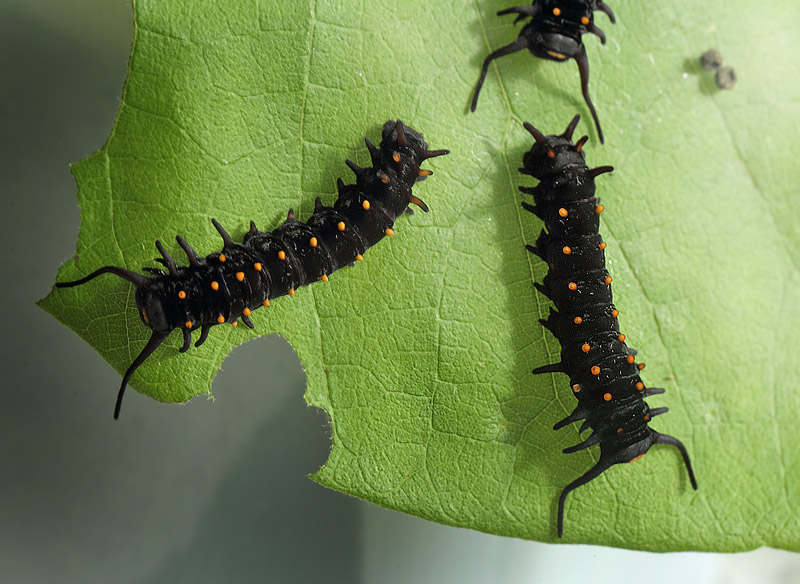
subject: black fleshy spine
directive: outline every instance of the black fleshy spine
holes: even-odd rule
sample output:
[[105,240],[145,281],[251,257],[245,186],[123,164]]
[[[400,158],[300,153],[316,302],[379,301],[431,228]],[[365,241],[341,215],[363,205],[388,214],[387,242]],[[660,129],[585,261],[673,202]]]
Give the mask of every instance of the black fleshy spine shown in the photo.
[[369,139],[365,139],[373,167],[361,168],[351,161],[345,161],[356,175],[356,184],[348,185],[338,180],[338,198],[333,207],[326,207],[317,197],[314,211],[306,222],[298,221],[291,209],[283,224],[271,232],[260,232],[253,221],[241,244],[235,242],[216,219],[211,220],[223,240],[223,249],[202,258],[179,236],[175,239],[188,258],[189,266],[178,266],[161,243],[155,242],[161,257],[156,259],[164,268],[143,268],[150,277],[115,266],[106,266],[79,280],[56,283],[57,288],[77,286],[105,273],[112,273],[136,285],[135,299],[141,319],[152,331],[149,341],[124,374],[114,410],[114,419],[118,418],[125,389],[133,373],[175,329],[181,329],[184,339],[180,352],[188,351],[194,330],[201,330],[195,347],[205,342],[211,327],[227,323],[235,326],[240,321],[250,328],[255,327],[249,317],[253,310],[269,304],[269,300],[295,292],[297,288],[321,280],[326,281],[331,273],[360,259],[365,251],[393,232],[394,222],[413,204],[428,212],[427,205],[411,193],[414,183],[424,179],[432,173],[419,167],[425,159],[448,154],[447,150],[430,151],[421,134],[398,120],[384,123],[380,146],[376,148]]
[[497,15],[517,14],[514,24],[530,17],[515,41],[489,54],[484,61],[480,77],[474,92],[471,107],[472,113],[476,110],[478,98],[490,64],[493,60],[525,49],[538,58],[561,62],[571,59],[576,60],[579,70],[582,94],[595,123],[600,143],[605,141],[596,112],[588,92],[589,78],[589,64],[582,38],[584,34],[590,33],[599,37],[602,44],[606,42],[605,33],[594,24],[594,12],[599,10],[607,15],[612,24],[616,22],[613,12],[602,0],[534,0],[531,6],[518,6],[499,11]]
[[655,444],[669,444],[677,447],[683,458],[693,489],[698,488],[685,446],[674,437],[658,433],[648,423],[652,417],[666,412],[667,408],[650,408],[644,400],[646,396],[663,393],[664,389],[646,387],[640,376],[642,366],[635,362],[636,351],[628,347],[620,331],[611,290],[611,278],[605,266],[605,245],[599,233],[599,217],[604,208],[595,196],[595,176],[614,170],[610,165],[591,169],[586,165],[583,149],[587,136],[573,144],[572,135],[580,118],[576,115],[563,134],[546,136],[529,124],[524,124],[535,140],[531,150],[524,155],[522,172],[539,180],[537,187],[519,187],[523,193],[533,195],[534,205],[523,203],[523,207],[541,219],[545,225],[535,245],[526,247],[549,264],[548,275],[535,287],[553,301],[556,308],[540,323],[551,331],[561,345],[561,362],[536,368],[533,373],[566,373],[578,403],[573,412],[554,426],[556,430],[575,422],[582,422],[579,432],[590,429],[592,433],[582,442],[563,451],[569,453],[599,444],[601,456],[594,466],[562,490],[558,503],[557,534],[562,537],[565,500],[570,491],[590,481],[615,464],[637,460]]

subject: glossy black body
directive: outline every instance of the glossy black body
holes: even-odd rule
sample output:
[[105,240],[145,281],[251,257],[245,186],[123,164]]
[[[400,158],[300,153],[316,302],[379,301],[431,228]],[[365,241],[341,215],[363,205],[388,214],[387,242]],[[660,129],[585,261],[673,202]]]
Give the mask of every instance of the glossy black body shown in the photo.
[[545,227],[534,246],[528,246],[529,250],[547,262],[549,270],[542,284],[536,284],[537,289],[553,301],[557,310],[551,310],[548,318],[539,322],[554,334],[561,346],[561,359],[559,363],[538,368],[533,373],[561,372],[568,375],[573,394],[578,402],[573,412],[555,425],[555,429],[582,420],[581,432],[590,428],[591,434],[582,442],[564,451],[572,452],[596,445],[600,445],[600,457],[595,467],[565,488],[559,501],[558,536],[562,536],[564,499],[571,490],[593,479],[612,465],[635,460],[656,443],[667,443],[677,446],[683,455],[694,488],[696,484],[685,448],[674,438],[660,434],[649,426],[651,417],[666,412],[666,408],[651,409],[644,400],[645,396],[662,393],[663,389],[645,387],[634,357],[636,352],[628,347],[620,331],[612,296],[610,276],[605,263],[605,246],[599,233],[600,199],[595,196],[595,176],[614,169],[610,167],[588,168],[582,147],[587,137],[574,144],[571,137],[579,118],[575,117],[562,136],[544,136],[530,125],[525,124],[536,140],[531,150],[524,155],[521,172],[540,180],[535,188],[519,187],[522,192],[533,195],[535,205],[522,204],[544,222]]
[[113,266],[106,266],[77,281],[57,283],[58,288],[82,284],[103,273],[112,273],[131,281],[137,287],[135,296],[141,319],[153,332],[149,342],[127,370],[122,382],[115,412],[117,418],[124,389],[132,373],[175,328],[181,330],[184,337],[182,352],[189,349],[193,331],[201,331],[196,347],[204,342],[211,328],[224,323],[235,324],[239,321],[253,329],[249,314],[272,299],[293,293],[297,288],[326,278],[333,272],[360,259],[363,253],[392,232],[395,221],[413,203],[428,211],[426,204],[412,194],[412,186],[432,173],[419,167],[425,159],[446,154],[447,150],[429,151],[422,134],[398,121],[389,120],[384,124],[380,146],[376,147],[366,138],[373,167],[360,168],[348,159],[347,163],[356,175],[356,183],[351,185],[338,181],[339,196],[333,207],[327,207],[317,198],[314,212],[305,223],[297,220],[291,209],[285,222],[272,232],[260,232],[252,221],[241,243],[234,242],[219,223],[212,219],[223,240],[222,250],[201,258],[180,236],[176,240],[187,256],[190,265],[178,266],[159,242],[155,243],[163,258],[157,259],[165,268],[145,268],[150,277]]
[[498,12],[498,15],[517,14],[516,22],[529,18],[515,41],[491,53],[484,61],[479,81],[475,89],[470,111],[475,111],[478,99],[489,65],[495,59],[525,49],[539,58],[555,61],[565,61],[572,58],[578,63],[583,96],[595,122],[600,142],[605,142],[596,111],[588,93],[589,75],[589,65],[582,39],[583,35],[589,33],[594,34],[600,38],[602,45],[606,42],[605,33],[594,25],[594,12],[600,10],[614,23],[616,18],[610,8],[600,0],[534,0],[531,6],[517,6]]
[[[261,232],[253,226],[240,243],[226,242],[220,251],[199,259],[197,265],[179,266],[175,276],[162,271],[145,290],[140,288],[136,299],[141,311],[152,306],[153,300],[145,301],[146,294],[156,296],[162,304],[165,318],[156,320],[150,313],[148,326],[157,332],[169,332],[176,328],[185,328],[185,322],[193,322],[193,327],[214,327],[220,314],[229,322],[242,318],[244,309],[256,310],[264,301],[286,295],[300,287],[314,282],[356,261],[356,257],[386,237],[386,232],[408,208],[412,185],[418,180],[422,153],[428,151],[422,135],[407,127],[403,129],[407,144],[401,148],[392,137],[396,122],[389,121],[384,127],[382,143],[372,154],[373,168],[356,169],[356,184],[348,185],[339,182],[339,195],[333,207],[326,207],[318,197],[313,214],[304,222],[298,221],[291,210],[283,224],[271,232]],[[215,291],[210,287],[213,280],[219,283],[219,289]],[[187,298],[180,299],[179,290],[186,290]],[[399,163],[392,160],[393,152],[399,153]],[[244,273],[244,280],[238,280],[236,273]],[[369,209],[363,209],[364,200],[369,202]],[[261,264],[262,270],[255,270],[255,263]],[[316,247],[309,244],[316,237]],[[285,260],[279,257],[280,252],[285,253]]]

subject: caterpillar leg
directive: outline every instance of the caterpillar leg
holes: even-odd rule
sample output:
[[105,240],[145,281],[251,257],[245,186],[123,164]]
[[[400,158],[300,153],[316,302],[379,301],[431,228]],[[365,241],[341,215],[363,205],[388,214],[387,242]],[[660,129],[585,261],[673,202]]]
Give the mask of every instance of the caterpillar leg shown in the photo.
[[612,24],[616,23],[616,19],[614,14],[610,7],[601,0],[597,1],[597,8],[608,16]]
[[533,374],[554,373],[564,373],[563,365],[560,361],[559,363],[550,364],[538,367],[531,371]]
[[586,27],[589,33],[593,34],[599,37],[602,45],[606,44],[606,38],[604,32],[593,24],[594,23],[589,23]]
[[528,17],[535,17],[541,10],[541,5],[534,5],[532,6],[519,6],[513,7],[497,12],[498,16],[516,13],[518,15],[514,22],[516,24]]

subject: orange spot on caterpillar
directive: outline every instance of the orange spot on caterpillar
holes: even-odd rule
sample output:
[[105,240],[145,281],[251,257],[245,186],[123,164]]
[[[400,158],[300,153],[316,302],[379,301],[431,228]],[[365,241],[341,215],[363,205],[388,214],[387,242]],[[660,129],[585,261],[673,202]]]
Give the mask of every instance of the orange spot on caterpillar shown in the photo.
[[212,281],[211,284],[211,288],[216,291],[219,289],[219,283],[216,281]]
[[262,304],[265,307],[270,305],[270,303],[269,299],[265,299]]
[[599,375],[600,371],[600,370],[599,366],[592,366],[591,371],[592,374],[596,376],[597,375]]
[[400,155],[397,151],[393,152],[392,157],[395,163],[399,163],[401,159]]
[[237,280],[240,282],[242,282],[243,281],[245,276],[244,272],[237,272],[235,275]]
[[644,384],[641,382],[637,382],[635,386],[637,390],[642,391],[644,388]]
[[142,308],[141,312],[143,319],[145,322],[145,323],[149,324],[149,319],[147,315],[146,310],[145,308]]
[[561,10],[557,7],[553,9],[553,15],[558,16],[560,16],[561,12]]
[[637,461],[643,457],[644,455],[645,454],[640,454],[642,455],[639,455],[629,461],[631,463]]
[[566,217],[568,216],[568,212],[567,209],[563,208],[560,208],[558,212],[561,217]]
[[612,281],[612,277],[611,276],[607,276],[604,281],[604,282],[606,285],[610,285]]
[[582,317],[578,316],[573,319],[574,324],[578,325],[582,324],[583,320]]
[[605,207],[602,205],[597,205],[596,209],[595,210],[596,213],[599,214],[603,212]]
[[606,393],[603,395],[603,399],[606,401],[611,401],[612,397],[612,394],[610,393]]
[[232,323],[231,321],[231,326],[235,328],[238,326],[238,322],[237,321],[233,321]]
[[626,338],[627,337],[623,334],[621,334],[618,336],[618,340],[621,342],[624,342]]
[[284,251],[282,250],[280,250],[277,255],[280,260],[284,260],[286,259],[286,255]]
[[226,260],[227,259],[225,255],[221,253],[220,255],[219,253],[218,260],[222,263],[224,263]]
[[619,311],[615,309],[611,311],[612,317],[617,318],[619,313]]
[[355,259],[358,261],[362,261],[363,260],[363,256],[361,254],[357,254]]
[[185,324],[185,328],[190,329],[192,328],[193,324],[191,321],[187,321],[183,324]]
[[320,279],[321,281],[326,282],[329,280],[328,276],[324,274],[320,277]]
[[591,349],[590,345],[588,343],[584,343],[581,348],[583,352],[588,353]]
[[573,282],[571,282],[568,284],[568,288],[573,291],[577,289],[577,284]]
[[590,21],[590,20],[588,17],[584,16],[581,19],[581,23],[584,25],[588,25]]
[[606,242],[601,242],[599,245],[599,249],[602,250],[604,250],[607,246]]
[[638,369],[641,370],[643,370],[645,367],[646,366],[645,363],[639,363],[638,365]]
[[385,230],[385,234],[388,236],[392,236],[394,235],[394,231],[390,228],[388,228]]
[[618,428],[616,432],[618,433],[616,434],[622,434],[623,432],[623,428],[619,427],[621,428]]
[[318,244],[318,241],[316,237],[311,237],[309,241],[310,246],[315,248]]
[[650,417],[649,415],[645,415],[643,419],[644,419],[645,422],[649,422],[651,418]]
[[581,391],[581,387],[580,384],[574,384],[572,387],[573,392],[577,393]]
[[629,364],[633,364],[635,361],[635,356],[633,355],[628,355],[626,359]]
[[370,203],[367,199],[362,202],[362,206],[364,210],[369,210],[370,208]]
[[179,290],[178,297],[181,299],[185,299],[186,297],[186,292],[182,290],[180,292]]
[[288,292],[289,295],[294,296],[295,294],[295,290],[294,288],[290,288]]
[[339,222],[337,226],[338,230],[340,231],[344,231],[345,229],[345,223],[343,222]]
[[243,314],[246,316],[250,316],[251,315],[251,311],[249,308],[245,307],[243,310]]
[[220,314],[217,319],[217,321],[219,324],[223,324],[225,321],[225,317],[221,314]]
[[425,169],[420,169],[418,173],[419,176],[429,176],[433,174],[432,171]]
[[262,269],[262,264],[257,262],[253,264],[256,271],[261,271]]
[[562,252],[566,255],[570,255],[572,252],[571,248],[569,246],[565,246],[562,248]]

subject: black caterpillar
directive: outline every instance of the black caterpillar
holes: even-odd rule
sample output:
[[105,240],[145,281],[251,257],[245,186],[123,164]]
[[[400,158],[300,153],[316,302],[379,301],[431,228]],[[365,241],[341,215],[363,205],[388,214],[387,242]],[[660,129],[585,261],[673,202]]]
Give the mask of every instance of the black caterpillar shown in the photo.
[[479,95],[490,64],[494,59],[526,49],[539,58],[556,61],[565,61],[571,58],[577,62],[579,69],[583,96],[595,122],[600,142],[605,142],[596,112],[588,92],[589,74],[589,64],[582,38],[582,34],[591,33],[597,35],[604,45],[606,41],[605,34],[593,24],[593,12],[599,10],[606,14],[612,23],[616,22],[613,12],[602,0],[534,0],[531,6],[518,6],[499,11],[497,15],[502,15],[514,13],[518,14],[514,24],[529,17],[532,19],[523,27],[516,41],[489,54],[484,61],[480,77],[472,100],[471,111],[475,111]]
[[290,209],[286,221],[273,232],[260,232],[252,221],[242,243],[236,243],[216,220],[211,220],[224,242],[222,251],[202,258],[178,235],[175,240],[187,255],[189,266],[178,266],[158,240],[156,246],[162,257],[155,259],[167,269],[143,268],[151,277],[114,266],[105,266],[76,281],[56,283],[56,287],[71,287],[85,283],[104,273],[112,273],[136,285],[135,297],[141,319],[153,331],[149,341],[124,374],[115,406],[114,419],[118,418],[124,391],[133,373],[176,328],[182,330],[184,341],[180,353],[189,350],[192,331],[202,328],[195,347],[204,343],[211,327],[225,323],[237,326],[239,318],[249,328],[255,327],[249,318],[252,310],[269,304],[270,299],[294,293],[296,288],[319,280],[326,281],[331,273],[362,258],[363,253],[393,231],[394,221],[413,203],[427,213],[428,205],[412,194],[412,185],[433,173],[419,168],[423,160],[450,153],[446,150],[429,151],[422,134],[400,122],[389,120],[384,124],[379,148],[365,137],[373,168],[362,168],[348,159],[345,163],[356,173],[356,185],[346,185],[338,179],[338,198],[333,207],[326,207],[317,197],[314,211],[306,223],[298,221]]
[[667,412],[667,407],[650,409],[643,398],[665,392],[662,388],[646,387],[638,373],[645,365],[635,363],[636,351],[627,347],[617,319],[618,311],[612,302],[611,277],[606,269],[604,251],[606,245],[599,233],[599,216],[604,208],[595,196],[595,176],[614,170],[610,165],[588,169],[582,149],[588,137],[584,136],[574,145],[572,135],[581,116],[575,116],[561,136],[546,136],[528,123],[523,124],[536,141],[524,157],[521,172],[540,180],[535,188],[520,187],[521,192],[533,195],[535,206],[522,202],[523,207],[544,221],[545,227],[534,246],[526,248],[547,262],[549,270],[542,284],[535,283],[535,287],[553,301],[558,311],[551,310],[548,318],[539,320],[557,339],[561,346],[561,362],[534,369],[533,374],[559,372],[567,374],[578,404],[573,412],[554,426],[556,430],[583,419],[579,432],[589,429],[593,431],[586,440],[562,451],[569,453],[600,444],[600,459],[591,469],[563,489],[558,502],[558,536],[562,537],[564,506],[568,493],[595,478],[614,464],[638,460],[655,444],[675,445],[682,454],[693,489],[697,486],[687,451],[682,443],[674,437],[658,433],[647,425],[652,417]]

